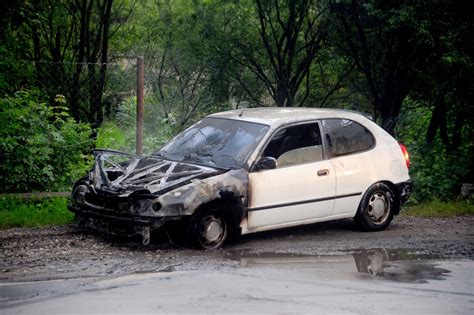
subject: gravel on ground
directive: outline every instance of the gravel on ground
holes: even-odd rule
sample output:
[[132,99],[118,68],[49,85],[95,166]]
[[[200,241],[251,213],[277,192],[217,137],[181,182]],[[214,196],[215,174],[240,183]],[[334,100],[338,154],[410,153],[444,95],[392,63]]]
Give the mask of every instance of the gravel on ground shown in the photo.
[[249,255],[284,254],[322,256],[327,255],[342,255],[363,249],[399,249],[415,251],[445,259],[473,259],[474,232],[473,228],[474,216],[465,216],[445,218],[424,218],[401,215],[396,217],[387,230],[380,232],[360,232],[351,220],[342,220],[297,227],[243,236],[239,243],[229,244],[217,251],[200,251],[191,249],[180,243],[170,243],[166,237],[157,237],[150,246],[143,246],[137,240],[114,238],[99,234],[81,231],[73,225],[38,228],[15,228],[0,231],[0,280],[4,282],[61,279],[84,277],[102,277],[161,271],[166,272],[204,269],[213,270],[234,266],[238,266],[241,258]]

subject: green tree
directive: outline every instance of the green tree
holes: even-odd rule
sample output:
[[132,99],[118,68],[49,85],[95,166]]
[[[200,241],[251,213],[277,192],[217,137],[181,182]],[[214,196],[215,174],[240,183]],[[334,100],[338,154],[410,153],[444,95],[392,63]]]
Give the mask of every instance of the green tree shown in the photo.
[[[242,9],[249,13],[246,19],[239,22],[246,25],[237,26],[241,29],[240,38],[232,38],[232,44],[230,55],[233,60],[244,67],[256,76],[273,100],[276,106],[290,107],[299,104],[305,103],[310,90],[305,88],[304,93],[299,93],[304,82],[309,80],[311,66],[322,46],[327,23],[324,17],[324,7],[320,2],[308,0],[288,1],[265,1],[257,0],[252,11],[247,7]],[[244,81],[240,80],[241,84],[245,85]]]
[[48,105],[41,93],[32,91],[23,91],[0,99],[0,122],[2,126],[0,133],[0,158],[2,162],[0,166],[0,186],[2,192],[24,192],[68,189],[74,180],[83,175],[90,166],[82,152],[88,151],[94,142],[90,139],[91,131],[88,125],[81,123],[76,123],[70,115],[66,106],[64,96],[58,95],[53,106]]
[[430,19],[429,11],[433,10],[422,3],[404,2],[362,1],[354,0],[350,2],[338,2],[332,3],[331,8],[335,30],[334,34],[340,53],[352,59],[358,71],[364,75],[367,95],[372,105],[374,118],[380,117],[383,128],[389,132],[393,133],[404,101],[413,88],[417,78],[418,72],[426,66],[432,51],[433,37],[428,28],[431,23],[436,23]]
[[[97,127],[103,119],[104,107],[103,97],[107,75],[107,63],[109,59],[109,40],[126,21],[135,6],[135,1],[117,0],[66,0],[57,1],[46,0],[15,2],[4,5],[7,11],[0,16],[0,22],[4,28],[1,35],[5,48],[13,54],[17,59],[34,61],[36,81],[29,84],[39,87],[52,98],[59,93],[67,96],[72,113],[77,120],[85,120]],[[87,72],[87,78],[88,86],[84,87],[83,72]],[[87,102],[79,102],[83,94],[87,94]]]
[[460,5],[444,4],[440,10],[434,13],[432,20],[437,22],[432,24],[430,29],[434,39],[433,51],[429,65],[421,73],[415,96],[418,100],[428,103],[432,108],[432,113],[425,140],[429,143],[434,143],[438,131],[442,142],[449,150],[457,150],[473,128],[474,109],[472,105],[474,101],[474,83],[471,78],[474,77],[474,23],[470,16],[466,7]]

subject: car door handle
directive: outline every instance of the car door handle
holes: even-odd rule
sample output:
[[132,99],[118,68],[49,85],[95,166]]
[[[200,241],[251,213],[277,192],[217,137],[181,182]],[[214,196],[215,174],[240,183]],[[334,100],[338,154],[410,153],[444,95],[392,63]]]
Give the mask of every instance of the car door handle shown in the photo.
[[324,170],[319,170],[317,173],[318,176],[327,176],[329,174],[329,170],[327,169],[322,169]]

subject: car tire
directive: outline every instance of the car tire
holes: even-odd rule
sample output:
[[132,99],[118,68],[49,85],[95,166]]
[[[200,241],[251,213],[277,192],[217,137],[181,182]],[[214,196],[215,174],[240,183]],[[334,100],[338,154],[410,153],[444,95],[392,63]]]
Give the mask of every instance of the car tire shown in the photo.
[[198,249],[212,250],[220,248],[226,240],[228,235],[229,224],[222,210],[210,209],[203,209],[194,214],[191,218],[188,224],[188,239],[192,246]]
[[393,218],[396,205],[394,197],[396,197],[392,189],[387,185],[383,183],[376,183],[367,190],[361,201],[356,215],[353,219],[361,229],[365,231],[380,231],[385,229],[389,225]]

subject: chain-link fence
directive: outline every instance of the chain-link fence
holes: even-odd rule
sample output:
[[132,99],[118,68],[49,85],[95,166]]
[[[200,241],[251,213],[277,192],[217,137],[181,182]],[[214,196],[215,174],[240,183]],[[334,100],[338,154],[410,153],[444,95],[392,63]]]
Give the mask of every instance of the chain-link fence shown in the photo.
[[[137,71],[138,57],[113,57],[113,62],[105,63],[85,63],[63,62],[37,61],[27,63],[35,84],[50,100],[50,104],[55,104],[59,100],[64,100],[72,115],[77,121],[89,123],[93,128],[98,128],[105,120],[113,120],[117,125],[128,133],[135,133],[137,101],[137,90],[140,89],[144,95],[144,114],[145,136],[149,137],[149,146],[158,146],[169,138],[171,133],[182,128],[199,118],[196,114],[200,112],[204,114],[228,108],[216,108],[205,110],[213,101],[204,82],[205,78],[202,73],[189,71],[181,71],[177,65],[165,65],[159,60],[145,60],[144,69],[144,84],[138,87],[138,75]],[[132,137],[126,142],[133,142]]]
[[[98,128],[102,122],[112,116],[117,119],[119,123],[126,123],[130,125],[135,119],[137,87],[137,57],[115,57],[111,63],[84,63],[39,61],[30,63],[38,85],[53,101],[59,95],[63,95],[73,117],[78,121],[86,122]],[[186,71],[175,64],[166,64],[160,59],[145,59],[144,67],[145,119],[145,128],[152,132],[166,124],[175,126],[174,130],[179,130],[202,115],[221,110],[236,108],[254,107],[250,102],[228,95],[228,99],[218,99],[209,88],[206,75],[199,70],[191,71]],[[325,95],[309,95],[308,106],[347,108],[365,113],[379,121],[381,117],[374,117],[373,107],[361,93],[348,93],[345,88],[344,92],[337,92],[332,95],[329,101]],[[268,96],[261,99],[264,106],[274,106],[274,101]],[[395,126],[399,120],[404,121],[403,115],[392,119],[385,124]]]
[[[53,100],[59,95],[63,95],[72,114],[77,121],[88,122],[94,127],[98,127],[102,122],[116,112],[122,103],[136,103],[135,98],[137,94],[137,58],[128,57],[126,58],[113,58],[114,62],[104,63],[83,63],[39,61],[30,63],[38,87]],[[215,105],[215,97],[210,93],[208,84],[205,74],[199,71],[187,71],[180,69],[178,65],[163,64],[161,60],[145,59],[144,70],[145,81],[144,85],[146,120],[151,116],[156,120],[164,120],[176,125],[179,130],[195,119],[197,112],[208,113],[233,107],[230,100],[221,100],[219,105]]]
[[38,61],[32,63],[37,82],[36,85],[53,100],[58,95],[62,95],[66,98],[66,103],[75,119],[79,121],[87,122],[96,127],[125,99],[136,95],[136,59],[122,58],[110,63],[88,63],[56,62]]

